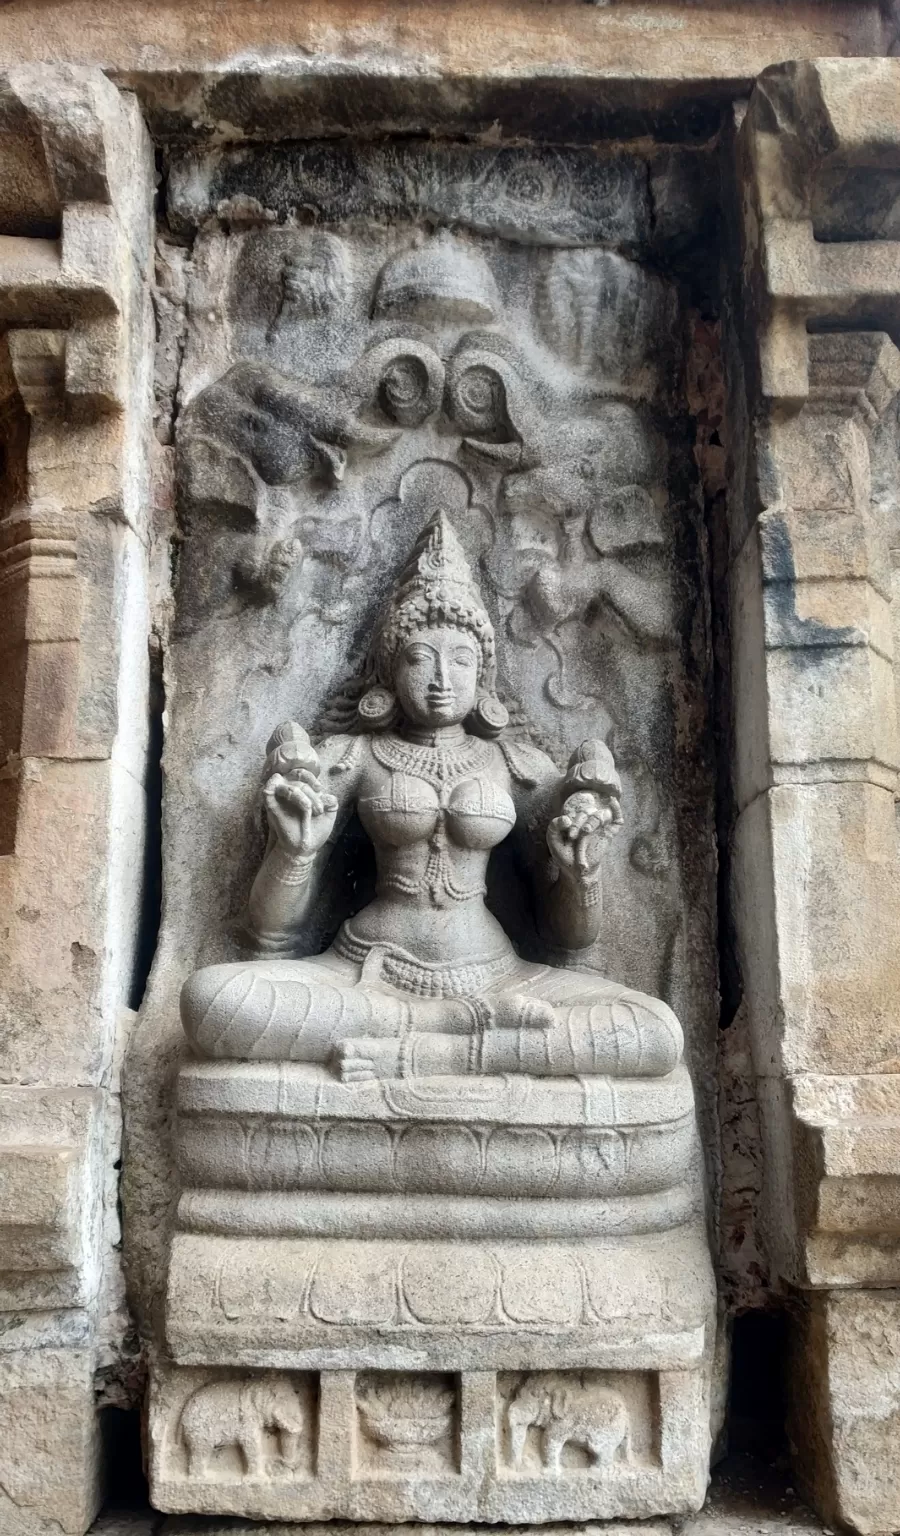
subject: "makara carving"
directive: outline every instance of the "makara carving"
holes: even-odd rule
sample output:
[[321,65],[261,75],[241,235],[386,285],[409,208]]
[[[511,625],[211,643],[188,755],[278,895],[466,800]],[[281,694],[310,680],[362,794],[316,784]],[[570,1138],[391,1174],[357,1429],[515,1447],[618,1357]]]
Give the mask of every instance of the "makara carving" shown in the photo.
[[[327,737],[317,753],[299,725],[285,725],[270,739],[263,792],[270,843],[250,897],[250,924],[266,960],[204,968],[188,980],[181,998],[185,1030],[201,1057],[326,1062],[348,1083],[372,1078],[518,1072],[551,1076],[596,1073],[630,1077],[665,1075],[677,1066],[683,1045],[680,1024],[665,1003],[587,972],[523,962],[485,903],[489,853],[519,826],[544,925],[558,945],[578,951],[595,941],[602,917],[603,840],[621,827],[620,781],[605,743],[585,742],[561,778],[552,760],[528,742],[507,737],[509,714],[497,695],[494,630],[444,511],[437,512],[422,534],[378,627],[359,689],[353,733]],[[378,873],[375,899],[345,924],[328,952],[308,960],[288,959],[332,838],[355,809],[374,846]]]

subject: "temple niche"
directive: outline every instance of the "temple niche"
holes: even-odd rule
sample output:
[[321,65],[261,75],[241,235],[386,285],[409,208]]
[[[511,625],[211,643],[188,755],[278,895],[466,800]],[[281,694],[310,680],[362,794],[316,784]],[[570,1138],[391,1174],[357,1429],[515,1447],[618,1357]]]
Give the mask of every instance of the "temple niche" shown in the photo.
[[566,1528],[635,1521],[644,1533],[748,1529],[900,1532],[900,822],[900,0],[645,0],[396,4],[15,0],[0,18],[0,1536],[198,1536],[316,1526]]
[[707,1207],[716,993],[705,551],[684,398],[685,314],[676,283],[659,273],[644,169],[622,154],[319,148],[175,159],[169,177],[170,226],[191,245],[164,248],[167,282],[181,293],[175,455],[180,544],[167,683],[164,921],[141,1047],[166,1130],[132,1165],[137,1194],[132,1264],[157,1320],[149,1415],[151,1496],[157,1509],[289,1519],[538,1521],[648,1516],[698,1509],[706,1490],[716,1394],[716,1314]]

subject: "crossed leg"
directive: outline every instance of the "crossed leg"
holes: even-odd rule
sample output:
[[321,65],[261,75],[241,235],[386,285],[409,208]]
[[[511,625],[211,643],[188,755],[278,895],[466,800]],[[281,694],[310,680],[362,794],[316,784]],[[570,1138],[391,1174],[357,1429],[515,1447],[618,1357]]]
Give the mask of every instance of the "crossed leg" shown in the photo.
[[[541,1031],[552,1025],[553,1011],[543,999],[506,990],[489,1002],[471,998],[419,998],[382,981],[377,963],[361,965],[329,951],[311,959],[269,959],[204,967],[191,975],[181,991],[181,1013],[184,1029],[199,1056],[218,1059],[328,1062],[340,1047],[362,1040],[387,1047],[383,1066],[394,1068],[376,1073],[374,1063],[366,1075],[398,1075],[397,1056],[401,1045],[427,1036],[462,1041],[467,1054],[476,1045],[486,1023]],[[434,1066],[431,1071],[457,1071],[465,1068]],[[362,1075],[362,1071],[348,1068],[346,1076]]]
[[485,991],[478,999],[479,1028],[467,1037],[440,1032],[422,1032],[414,1013],[410,1032],[401,1039],[349,1038],[335,1050],[339,1073],[346,1082],[374,1077],[523,1073],[539,1077],[581,1075],[664,1076],[675,1068],[683,1050],[683,1033],[677,1017],[664,1002],[590,973],[523,964],[513,981]]

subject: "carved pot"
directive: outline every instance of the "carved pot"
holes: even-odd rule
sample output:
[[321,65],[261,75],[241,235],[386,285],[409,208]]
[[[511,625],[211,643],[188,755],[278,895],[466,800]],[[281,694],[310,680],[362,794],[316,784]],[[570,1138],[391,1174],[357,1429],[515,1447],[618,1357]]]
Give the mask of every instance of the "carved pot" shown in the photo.
[[448,1427],[448,1414],[444,1411],[431,1417],[402,1416],[378,1406],[360,1404],[360,1415],[369,1434],[374,1441],[385,1448],[399,1450],[434,1444],[445,1434]]

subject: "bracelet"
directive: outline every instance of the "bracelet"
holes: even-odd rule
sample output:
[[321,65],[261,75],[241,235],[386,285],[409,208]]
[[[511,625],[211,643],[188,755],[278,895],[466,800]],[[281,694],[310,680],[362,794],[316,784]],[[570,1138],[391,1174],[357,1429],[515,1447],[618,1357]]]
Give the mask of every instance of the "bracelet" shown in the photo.
[[406,1032],[400,1039],[397,1067],[397,1077],[404,1078],[415,1075],[415,1035]]
[[291,854],[276,844],[268,859],[268,871],[279,884],[287,886],[301,886],[308,883],[311,868],[315,860],[315,855]]
[[473,997],[465,1000],[473,1016],[474,1025],[477,1032],[483,1032],[493,1027],[494,1023],[495,1011],[489,1002],[484,998]]
[[591,880],[581,884],[577,884],[573,887],[577,890],[580,903],[584,908],[590,908],[600,905],[602,901],[602,882],[598,880]]

